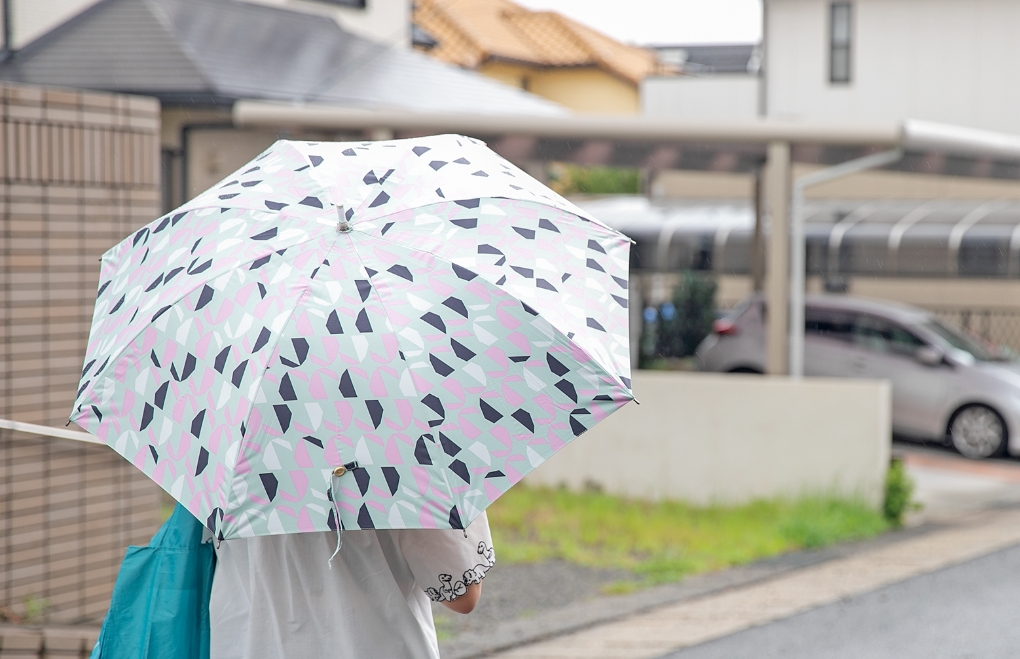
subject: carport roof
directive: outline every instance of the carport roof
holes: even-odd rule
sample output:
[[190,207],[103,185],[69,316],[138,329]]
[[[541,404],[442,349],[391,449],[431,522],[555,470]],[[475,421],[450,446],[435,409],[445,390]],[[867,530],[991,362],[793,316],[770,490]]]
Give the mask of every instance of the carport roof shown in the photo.
[[329,18],[278,8],[228,0],[104,0],[25,47],[0,65],[0,79],[25,83],[157,96],[164,104],[229,103],[239,99],[261,99],[294,102],[321,102],[361,108],[396,108],[414,111],[488,113],[555,116],[568,113],[562,107],[538,97],[406,49],[384,46],[347,32]]

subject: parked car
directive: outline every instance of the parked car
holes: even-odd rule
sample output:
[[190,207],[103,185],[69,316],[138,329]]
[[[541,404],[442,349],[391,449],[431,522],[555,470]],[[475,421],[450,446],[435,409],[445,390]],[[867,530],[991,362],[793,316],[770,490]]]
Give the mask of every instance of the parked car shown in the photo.
[[[886,379],[892,383],[892,421],[894,433],[909,438],[950,442],[962,455],[972,458],[983,458],[1006,452],[1020,456],[1020,363],[1005,352],[946,325],[926,311],[903,305],[842,296],[807,296],[805,308],[805,376]],[[751,296],[714,323],[713,332],[699,345],[696,354],[701,371],[761,374],[765,369],[765,317],[768,309],[762,296]]]

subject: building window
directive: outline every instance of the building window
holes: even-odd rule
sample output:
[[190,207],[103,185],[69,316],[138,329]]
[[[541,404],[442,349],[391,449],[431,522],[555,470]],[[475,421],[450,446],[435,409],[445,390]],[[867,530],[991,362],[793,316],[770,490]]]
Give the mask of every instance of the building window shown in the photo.
[[852,5],[848,2],[832,2],[830,12],[830,83],[851,83],[851,63]]

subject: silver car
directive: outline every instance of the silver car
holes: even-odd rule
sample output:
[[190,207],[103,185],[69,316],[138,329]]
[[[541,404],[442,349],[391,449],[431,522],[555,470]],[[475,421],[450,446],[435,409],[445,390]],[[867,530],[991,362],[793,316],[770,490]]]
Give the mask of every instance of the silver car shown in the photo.
[[[972,458],[983,458],[1006,452],[1020,456],[1020,363],[1003,353],[940,322],[928,312],[907,306],[841,296],[807,296],[805,312],[805,375],[815,376],[884,379],[892,382],[892,420],[894,433],[910,438],[950,442],[962,455]],[[765,360],[765,316],[767,309],[762,296],[751,296],[714,324],[714,331],[699,346],[696,353],[700,370],[718,372],[763,373]]]

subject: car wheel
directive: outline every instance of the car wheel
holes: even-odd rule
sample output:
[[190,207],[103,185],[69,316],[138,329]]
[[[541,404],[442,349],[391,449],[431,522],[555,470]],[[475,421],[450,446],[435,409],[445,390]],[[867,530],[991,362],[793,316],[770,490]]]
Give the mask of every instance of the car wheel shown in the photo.
[[755,374],[760,375],[764,374],[760,370],[750,367],[739,367],[728,370],[728,373],[751,374]]
[[969,405],[959,410],[950,422],[949,433],[952,444],[960,454],[968,458],[977,459],[990,457],[1002,451],[1006,442],[1006,426],[1000,415],[992,408],[982,405]]

